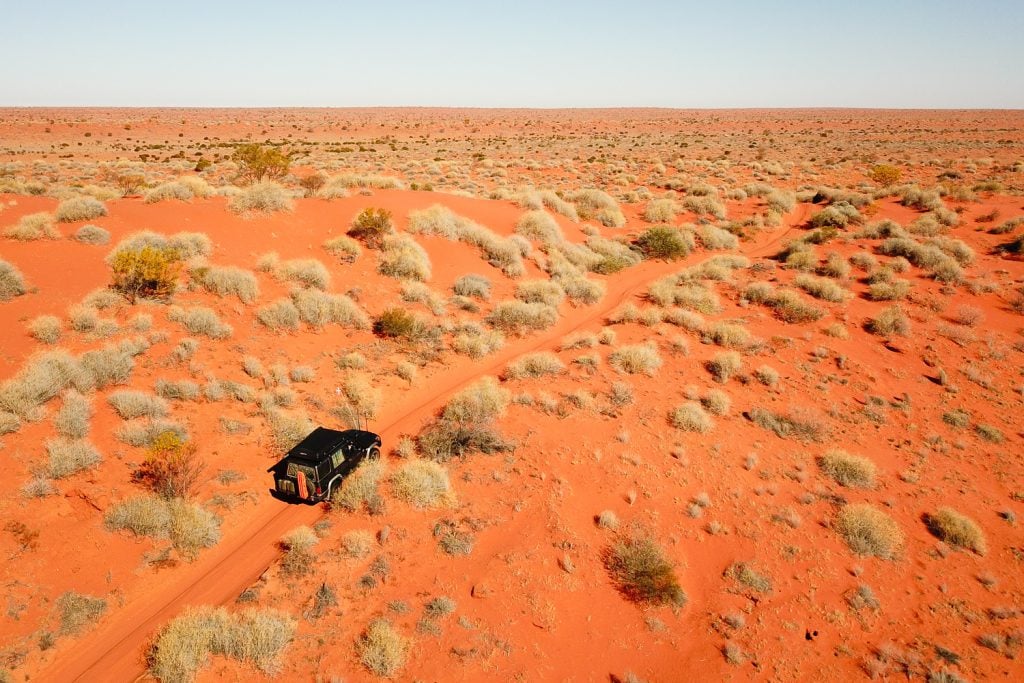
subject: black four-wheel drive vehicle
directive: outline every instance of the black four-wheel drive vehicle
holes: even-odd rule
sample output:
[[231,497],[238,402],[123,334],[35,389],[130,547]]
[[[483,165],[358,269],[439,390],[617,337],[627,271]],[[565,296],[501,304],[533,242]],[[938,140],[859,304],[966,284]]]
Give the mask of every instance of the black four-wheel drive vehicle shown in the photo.
[[339,487],[344,477],[366,458],[377,459],[380,453],[381,439],[376,433],[360,430],[338,431],[322,427],[318,427],[288,452],[286,456],[267,471],[274,475],[274,493],[278,498],[315,503],[329,499],[333,490]]

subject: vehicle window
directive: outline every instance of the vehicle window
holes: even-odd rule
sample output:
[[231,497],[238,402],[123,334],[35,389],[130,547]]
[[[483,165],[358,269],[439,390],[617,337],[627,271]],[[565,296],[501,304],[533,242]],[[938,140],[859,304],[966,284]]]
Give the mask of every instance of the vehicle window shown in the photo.
[[303,472],[309,482],[317,481],[316,473],[313,468],[295,463],[296,462],[289,462],[287,470],[287,476],[295,478],[299,471]]
[[345,460],[344,449],[342,448],[333,453],[331,457],[331,461],[334,468],[337,469]]

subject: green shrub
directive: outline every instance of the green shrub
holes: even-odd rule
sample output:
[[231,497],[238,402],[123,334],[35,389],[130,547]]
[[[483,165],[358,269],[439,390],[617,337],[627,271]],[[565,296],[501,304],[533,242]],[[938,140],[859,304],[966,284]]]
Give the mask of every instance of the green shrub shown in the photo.
[[237,164],[240,177],[250,182],[260,183],[267,178],[275,179],[284,177],[289,171],[291,160],[291,155],[273,146],[266,147],[258,143],[246,143],[236,147],[231,156],[231,160]]
[[112,271],[112,288],[125,296],[133,303],[139,298],[155,299],[160,300],[167,299],[174,293],[181,268],[179,252],[174,248],[145,246],[140,249],[120,249],[112,257],[110,264]]
[[619,537],[615,543],[605,550],[603,559],[606,568],[620,590],[628,599],[640,603],[682,605],[686,604],[687,598],[679,584],[672,564],[665,555],[663,550],[651,539],[640,535]]
[[362,210],[355,218],[347,234],[351,237],[362,242],[368,249],[380,249],[384,246],[386,238],[394,232],[391,212],[385,209],[370,207]]
[[903,534],[896,522],[882,511],[868,503],[846,504],[841,510],[832,525],[844,539],[852,551],[860,555],[872,555],[891,560],[903,544]]
[[942,507],[934,514],[927,514],[925,520],[929,531],[938,538],[951,545],[971,550],[981,556],[987,553],[987,544],[984,534],[979,526],[970,518],[949,507]]

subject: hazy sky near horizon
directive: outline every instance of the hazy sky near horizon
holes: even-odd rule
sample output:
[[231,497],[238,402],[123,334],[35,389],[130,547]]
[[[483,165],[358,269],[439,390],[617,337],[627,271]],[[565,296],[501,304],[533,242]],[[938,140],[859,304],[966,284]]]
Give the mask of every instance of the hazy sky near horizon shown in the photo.
[[1024,0],[834,0],[632,1],[524,0],[504,2],[462,0],[408,1],[293,0],[289,3],[263,1],[189,0],[157,3],[119,0],[10,0],[2,13],[5,35],[0,48],[0,106],[436,106],[479,107],[795,107],[1024,108]]

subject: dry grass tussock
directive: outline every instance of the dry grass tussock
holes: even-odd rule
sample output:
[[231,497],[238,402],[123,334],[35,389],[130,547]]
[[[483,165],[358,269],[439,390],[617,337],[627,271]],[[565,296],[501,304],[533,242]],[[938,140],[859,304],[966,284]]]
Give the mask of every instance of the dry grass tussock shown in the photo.
[[401,465],[391,478],[394,493],[400,499],[420,509],[433,508],[454,504],[454,493],[451,488],[448,472],[442,464],[429,460],[412,460]]
[[52,479],[62,479],[92,468],[98,465],[102,459],[97,449],[89,442],[85,440],[54,439],[46,442],[47,459],[46,472]]
[[903,533],[896,522],[884,512],[869,503],[846,504],[840,511],[833,523],[833,527],[844,539],[852,551],[860,555],[873,555],[885,559],[893,559],[903,544],[904,538]]
[[610,365],[620,372],[628,374],[646,374],[654,377],[663,362],[654,343],[639,344],[623,346],[613,351],[608,358]]
[[169,408],[168,402],[157,396],[136,390],[120,390],[110,394],[107,398],[108,403],[112,406],[119,416],[125,419],[131,419],[142,417],[160,418],[168,416]]
[[941,540],[951,545],[971,550],[979,555],[984,555],[987,551],[987,543],[983,532],[976,522],[965,515],[949,507],[942,507],[935,513],[926,515],[926,523],[930,532]]
[[106,206],[99,200],[92,197],[77,197],[61,201],[55,211],[56,220],[63,223],[74,222],[99,218],[107,215]]
[[491,453],[510,449],[510,445],[497,430],[493,423],[506,409],[511,399],[510,393],[500,386],[496,378],[487,376],[454,396],[445,407],[439,416],[419,434],[418,443],[421,452],[427,457],[442,462],[456,456],[460,457],[477,452]]
[[46,344],[52,344],[56,343],[61,339],[63,332],[63,327],[60,318],[50,315],[42,315],[32,320],[29,324],[29,330],[32,336],[39,341]]
[[243,303],[248,304],[254,303],[259,295],[258,283],[254,273],[234,266],[212,266],[192,270],[192,277],[207,291],[222,297],[234,295]]
[[10,300],[17,296],[24,295],[27,291],[23,274],[12,264],[4,260],[0,260],[0,302],[5,302]]
[[233,333],[233,327],[226,323],[222,322],[214,310],[204,307],[181,308],[183,307],[173,306],[168,310],[168,319],[181,325],[191,333],[206,336],[212,339],[224,339],[230,337]]
[[498,303],[485,320],[493,327],[507,334],[523,335],[531,331],[537,331],[547,329],[556,323],[558,319],[558,310],[543,303],[528,303],[517,300],[506,300]]
[[147,246],[160,251],[169,250],[175,252],[179,258],[186,260],[202,257],[209,257],[213,250],[213,243],[205,233],[181,232],[168,236],[148,231],[141,231],[130,235],[119,242],[104,259],[108,264],[113,263],[119,253],[126,252],[139,252]]
[[669,418],[670,423],[678,429],[689,432],[704,433],[710,432],[714,427],[714,422],[705,410],[699,403],[691,401],[683,404],[671,411]]
[[285,648],[293,640],[297,625],[292,617],[278,610],[253,608],[230,614],[225,608],[191,607],[163,627],[156,636],[147,657],[150,673],[160,681],[191,681],[208,662],[211,655],[223,656],[254,666],[265,675],[272,676],[278,672],[280,667],[279,659]]
[[852,455],[839,449],[831,449],[819,458],[819,465],[824,473],[842,486],[858,488],[871,488],[874,484],[877,468],[874,462],[864,457]]
[[136,535],[162,540],[170,540],[175,548],[183,556],[190,559],[195,557],[201,549],[214,546],[220,539],[220,520],[216,515],[195,503],[180,499],[166,499],[156,496],[142,496],[126,499],[112,505],[104,515],[106,529],[113,531],[127,530]]
[[606,568],[622,593],[629,599],[639,603],[683,605],[688,601],[677,579],[674,568],[662,549],[651,539],[640,535],[623,535],[605,550],[603,559]]
[[500,269],[510,277],[521,277],[526,271],[522,260],[523,254],[518,244],[513,240],[501,237],[489,229],[455,213],[441,205],[435,205],[427,209],[410,212],[408,228],[409,232],[438,235],[448,239],[461,241],[479,249],[488,263]]
[[250,186],[239,191],[230,198],[228,204],[228,209],[237,214],[248,215],[255,213],[269,213],[285,211],[290,211],[294,208],[291,196],[287,189],[273,182],[265,181]]
[[293,291],[291,295],[294,306],[298,314],[299,319],[313,327],[318,328],[330,324],[334,324],[353,329],[365,330],[370,328],[370,318],[349,296],[338,294],[331,294],[315,290],[303,289]]
[[507,366],[504,373],[505,379],[513,379],[536,378],[548,375],[559,374],[565,371],[566,367],[554,353],[548,352],[536,352],[519,357]]
[[332,504],[348,511],[355,512],[365,507],[372,510],[383,504],[379,492],[379,486],[385,476],[385,464],[380,460],[364,460],[352,473],[345,477],[340,488],[335,489],[331,500]]
[[406,235],[396,235],[385,240],[382,252],[377,267],[378,272],[383,275],[400,279],[408,279],[420,281],[430,280],[432,271],[429,255],[423,247],[410,236]]
[[806,409],[796,408],[784,413],[778,413],[759,407],[755,407],[750,411],[749,416],[752,421],[759,426],[773,432],[781,438],[788,438],[792,437],[805,442],[816,441],[821,441],[825,438],[827,431],[824,421],[817,415]]
[[39,212],[23,216],[16,224],[5,229],[4,236],[10,239],[25,241],[44,239],[59,239],[61,235],[54,226],[54,216],[46,212]]
[[387,620],[378,619],[371,622],[356,643],[357,654],[363,666],[375,675],[387,678],[394,678],[405,665],[411,645],[408,639],[402,636]]

